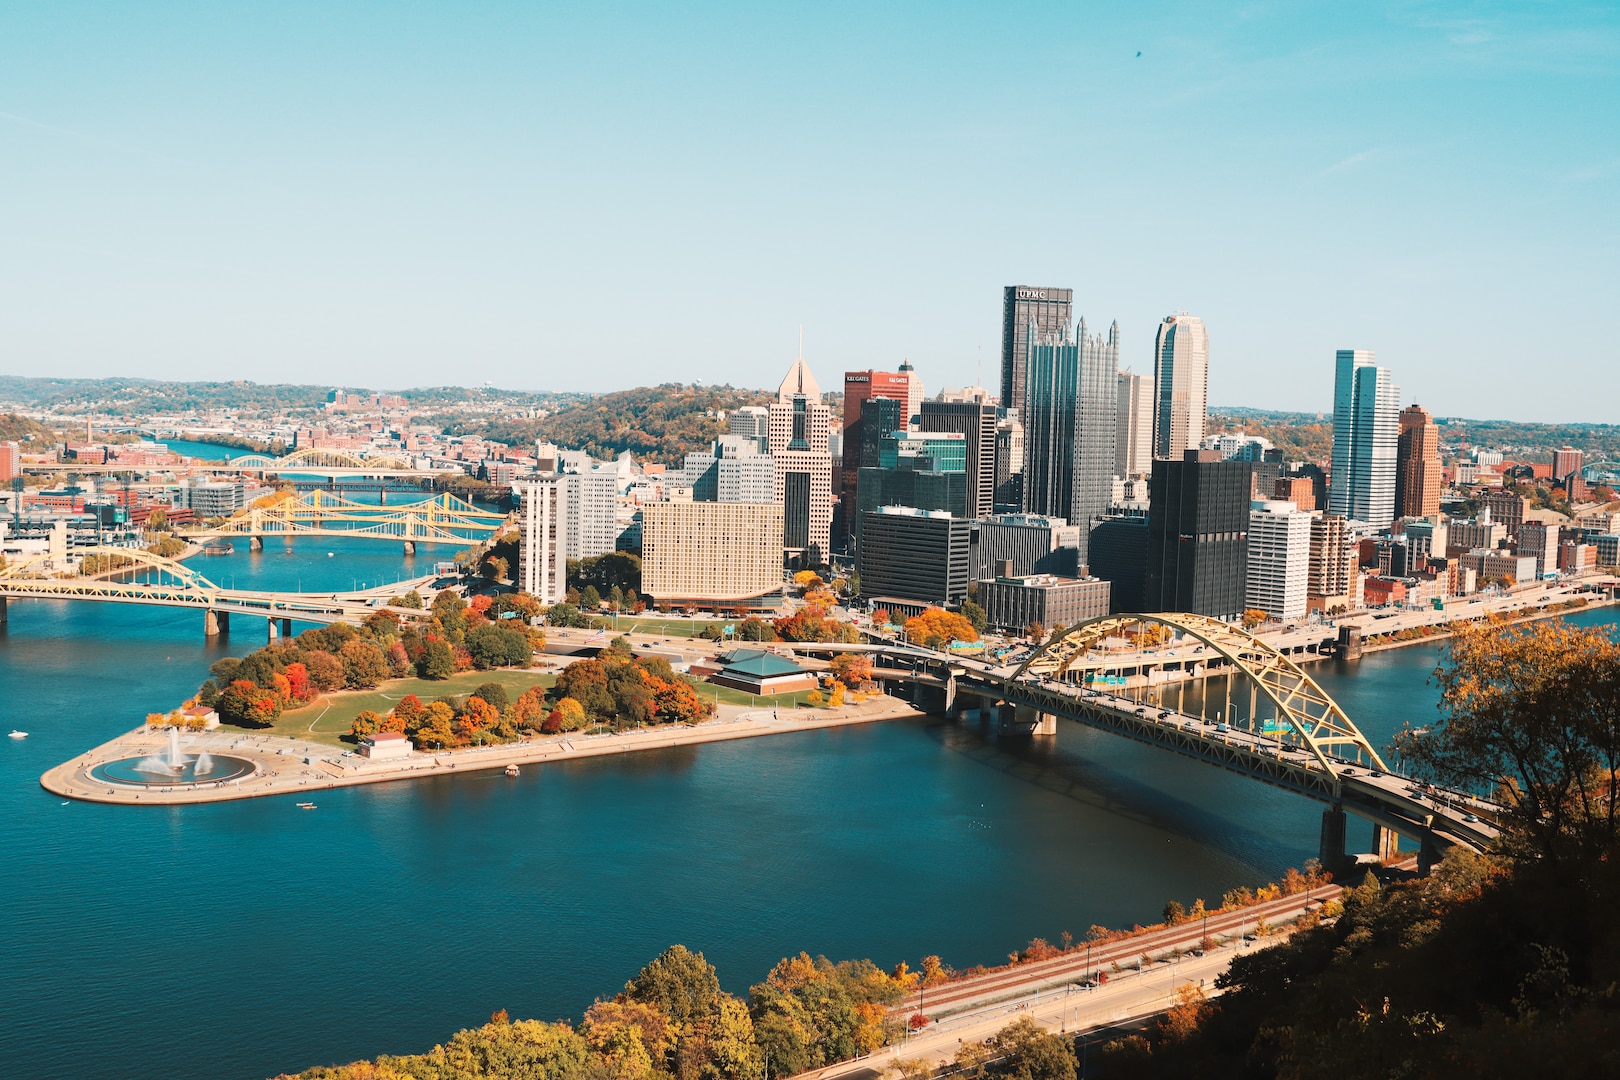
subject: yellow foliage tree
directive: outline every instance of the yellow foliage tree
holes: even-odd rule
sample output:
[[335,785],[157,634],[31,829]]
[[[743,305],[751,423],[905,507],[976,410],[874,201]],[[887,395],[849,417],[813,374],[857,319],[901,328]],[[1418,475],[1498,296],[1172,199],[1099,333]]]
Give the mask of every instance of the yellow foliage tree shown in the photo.
[[930,607],[920,614],[907,620],[903,627],[910,642],[932,649],[944,649],[953,641],[975,641],[979,636],[967,617],[936,607]]

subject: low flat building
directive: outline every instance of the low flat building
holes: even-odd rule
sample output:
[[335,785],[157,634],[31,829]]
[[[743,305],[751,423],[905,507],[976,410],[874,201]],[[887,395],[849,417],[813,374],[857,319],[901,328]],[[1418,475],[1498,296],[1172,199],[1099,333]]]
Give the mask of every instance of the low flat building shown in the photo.
[[818,680],[815,673],[802,667],[793,660],[770,651],[753,649],[739,649],[718,655],[711,661],[693,666],[692,673],[705,675],[710,682],[758,695],[778,695],[816,688]]
[[1067,626],[1108,615],[1110,611],[1111,586],[1109,582],[1095,577],[1076,578],[1045,574],[1018,575],[981,579],[978,583],[979,604],[985,608],[987,626],[1001,630],[1018,633],[1033,624],[1049,627],[1061,624]]
[[1537,575],[1536,560],[1533,556],[1519,556],[1500,551],[1474,550],[1458,557],[1464,567],[1475,571],[1477,581],[1482,586],[1493,581],[1512,585],[1535,580]]
[[359,746],[360,753],[369,759],[376,760],[389,760],[406,758],[414,752],[414,747],[410,740],[401,732],[386,731],[375,733],[362,739]]

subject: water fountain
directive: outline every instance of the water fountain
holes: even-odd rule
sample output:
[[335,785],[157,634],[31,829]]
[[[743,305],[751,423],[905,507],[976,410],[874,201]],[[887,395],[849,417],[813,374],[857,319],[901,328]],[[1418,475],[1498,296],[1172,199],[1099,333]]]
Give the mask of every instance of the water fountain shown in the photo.
[[194,755],[187,755],[181,749],[179,727],[170,727],[167,747],[147,757],[122,759],[96,766],[90,770],[91,777],[97,781],[120,785],[146,787],[171,787],[221,783],[252,775],[255,770],[253,763],[241,758],[224,755],[213,755],[201,750]]

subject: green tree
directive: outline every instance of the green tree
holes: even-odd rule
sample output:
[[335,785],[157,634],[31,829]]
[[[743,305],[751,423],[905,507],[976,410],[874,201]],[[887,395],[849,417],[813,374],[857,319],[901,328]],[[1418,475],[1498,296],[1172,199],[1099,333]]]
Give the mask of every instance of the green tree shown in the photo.
[[968,620],[976,634],[982,636],[987,624],[987,614],[984,608],[971,599],[964,602],[961,607],[961,615]]
[[625,987],[626,998],[655,1006],[677,1024],[688,1024],[714,1012],[718,1007],[721,991],[715,968],[706,961],[702,953],[689,951],[684,945],[676,944],[667,949],[642,969]]
[[454,655],[448,643],[439,639],[431,639],[425,645],[421,657],[417,663],[417,671],[420,678],[431,680],[443,680],[455,673],[455,660]]
[[527,636],[522,630],[487,622],[466,633],[466,646],[475,666],[481,670],[499,667],[518,666],[527,667],[532,661],[532,649]]
[[776,640],[776,635],[770,624],[764,620],[751,616],[738,624],[737,639],[748,642],[766,642]]
[[[473,1080],[477,1078],[508,1080],[585,1080],[590,1055],[585,1038],[564,1024],[554,1024],[533,1020],[521,1020],[508,1023],[492,1023],[484,1027],[459,1032],[445,1044],[422,1056],[424,1068],[390,1074],[405,1080]],[[384,1080],[389,1074],[377,1073],[374,1080]]]
[[395,597],[391,602],[393,606],[418,610],[423,608],[423,599],[418,591],[413,589],[408,593]]
[[352,689],[368,689],[376,687],[381,681],[390,677],[391,673],[385,652],[373,644],[360,641],[351,641],[343,646],[339,653],[338,658],[343,668],[345,685]]
[[601,601],[600,593],[594,586],[588,585],[581,591],[581,606],[582,610],[594,613],[600,609]]
[[576,661],[570,664],[558,675],[555,686],[555,692],[559,698],[572,698],[582,707],[587,715],[594,718],[612,716],[614,708],[614,699],[608,688],[608,674],[607,665],[595,658]]
[[508,707],[510,703],[508,691],[502,684],[495,682],[486,682],[479,685],[473,690],[472,695],[480,698],[497,709],[504,712]]
[[999,1059],[986,1066],[986,1075],[1011,1080],[1076,1080],[1077,1064],[1070,1041],[1060,1035],[1047,1032],[1027,1016],[1002,1029],[987,1041]]

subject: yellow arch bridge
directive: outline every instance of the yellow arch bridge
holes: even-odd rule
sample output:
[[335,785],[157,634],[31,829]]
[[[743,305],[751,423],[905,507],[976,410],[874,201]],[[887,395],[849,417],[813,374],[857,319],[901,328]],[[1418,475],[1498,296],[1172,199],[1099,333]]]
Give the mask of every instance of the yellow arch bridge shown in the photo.
[[269,538],[336,536],[359,537],[403,542],[409,549],[418,543],[470,544],[488,540],[509,520],[506,514],[481,509],[448,492],[405,505],[379,506],[355,502],[339,495],[317,490],[302,496],[289,496],[271,501],[262,500],[242,510],[218,526],[185,533],[187,539],[201,540],[247,536],[256,548]]
[[134,548],[95,547],[75,549],[76,565],[70,567],[61,556],[34,555],[12,561],[0,570],[0,623],[6,622],[9,599],[47,599],[126,603],[188,608],[203,612],[205,631],[209,636],[228,631],[232,614],[266,618],[270,639],[290,633],[293,620],[323,624],[341,622],[358,623],[381,609],[402,617],[421,617],[422,610],[389,607],[389,600],[399,594],[427,588],[434,578],[425,577],[370,590],[326,593],[296,593],[222,588],[185,564]]
[[1385,859],[1397,851],[1397,835],[1416,842],[1424,869],[1451,845],[1483,850],[1495,842],[1501,807],[1464,793],[1437,791],[1392,770],[1347,714],[1303,668],[1265,642],[1227,623],[1191,613],[1113,615],[1078,624],[1008,665],[898,645],[793,646],[803,652],[867,651],[875,654],[875,677],[927,688],[954,716],[966,701],[977,701],[980,717],[994,717],[1001,731],[1055,735],[1058,716],[1096,727],[1326,803],[1321,839],[1323,863],[1333,866],[1344,860],[1346,812],[1373,823],[1373,852]]

